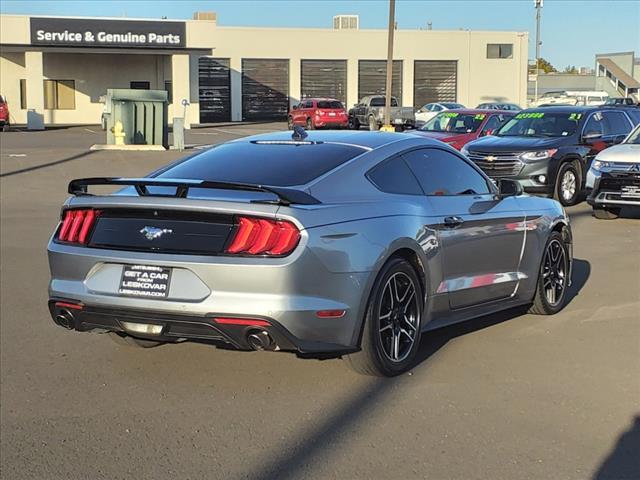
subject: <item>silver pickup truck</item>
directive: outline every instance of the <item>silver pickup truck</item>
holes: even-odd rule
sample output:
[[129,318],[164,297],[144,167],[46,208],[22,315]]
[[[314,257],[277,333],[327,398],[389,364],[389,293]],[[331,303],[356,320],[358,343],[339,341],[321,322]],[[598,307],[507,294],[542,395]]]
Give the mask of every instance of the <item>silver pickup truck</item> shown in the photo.
[[[380,94],[375,96],[367,96],[361,99],[361,101],[349,110],[349,127],[353,129],[359,129],[361,125],[368,125],[370,130],[377,130],[384,124],[384,115],[385,97]],[[391,108],[390,123],[399,129],[410,128],[415,128],[415,112],[413,107],[399,107],[396,97],[391,97]]]

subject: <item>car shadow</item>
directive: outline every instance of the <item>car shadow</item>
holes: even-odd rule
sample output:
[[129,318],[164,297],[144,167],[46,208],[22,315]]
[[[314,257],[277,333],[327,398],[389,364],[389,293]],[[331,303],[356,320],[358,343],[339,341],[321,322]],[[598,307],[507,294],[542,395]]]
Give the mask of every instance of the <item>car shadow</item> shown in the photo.
[[593,480],[611,480],[636,479],[640,478],[640,415],[637,415],[629,429],[620,436],[613,449],[599,467],[593,476]]

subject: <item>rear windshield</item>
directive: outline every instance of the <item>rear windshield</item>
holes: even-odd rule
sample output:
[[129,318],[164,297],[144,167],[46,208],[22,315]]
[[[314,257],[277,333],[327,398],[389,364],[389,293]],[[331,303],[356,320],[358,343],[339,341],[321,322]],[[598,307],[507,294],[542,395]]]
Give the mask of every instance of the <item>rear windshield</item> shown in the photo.
[[560,137],[572,135],[576,132],[579,122],[582,117],[582,113],[558,113],[536,112],[523,112],[518,114],[506,123],[496,134],[498,136],[514,136],[537,137]]
[[255,184],[271,186],[284,186],[303,185],[362,153],[362,149],[350,146],[325,143],[311,144],[292,144],[270,143],[233,142],[219,145],[168,168],[157,177],[163,178],[190,179]]
[[[384,107],[385,105],[385,97],[372,97],[370,101],[370,106],[375,107]],[[397,101],[395,97],[391,97],[391,105],[392,107],[396,107],[398,106]]]
[[477,131],[487,115],[485,114],[463,114],[456,112],[445,111],[437,115],[427,122],[424,126],[420,128],[421,131],[436,132],[459,133],[471,133]]
[[464,108],[464,106],[460,104],[456,103],[441,103],[441,105],[442,105],[448,109],[460,109]]
[[342,103],[338,101],[318,101],[317,104],[317,108],[324,109],[342,109],[343,107]]

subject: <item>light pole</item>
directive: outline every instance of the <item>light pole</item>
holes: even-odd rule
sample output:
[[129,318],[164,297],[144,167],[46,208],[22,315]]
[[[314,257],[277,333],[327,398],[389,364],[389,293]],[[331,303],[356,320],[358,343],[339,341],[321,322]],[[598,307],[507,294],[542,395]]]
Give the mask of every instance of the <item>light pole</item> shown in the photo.
[[534,101],[537,102],[538,98],[538,85],[539,73],[540,51],[541,42],[540,39],[540,28],[541,10],[543,6],[543,0],[534,0],[534,4],[536,9],[536,71],[535,69],[536,75],[535,88]]
[[389,0],[389,13],[388,36],[387,64],[386,75],[385,100],[384,120],[384,124],[381,130],[386,131],[392,131],[396,130],[390,124],[391,93],[392,87],[393,51],[395,20],[395,0]]

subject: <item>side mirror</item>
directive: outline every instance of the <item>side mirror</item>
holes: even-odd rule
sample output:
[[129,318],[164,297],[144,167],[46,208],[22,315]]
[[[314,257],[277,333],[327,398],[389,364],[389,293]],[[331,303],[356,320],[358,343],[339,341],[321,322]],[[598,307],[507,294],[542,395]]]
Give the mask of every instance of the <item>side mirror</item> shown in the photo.
[[502,198],[521,195],[523,192],[523,187],[518,181],[510,179],[499,179],[497,184],[499,197]]
[[292,107],[293,110],[297,110],[299,108],[298,104],[294,104]]

